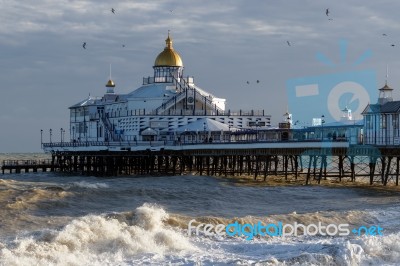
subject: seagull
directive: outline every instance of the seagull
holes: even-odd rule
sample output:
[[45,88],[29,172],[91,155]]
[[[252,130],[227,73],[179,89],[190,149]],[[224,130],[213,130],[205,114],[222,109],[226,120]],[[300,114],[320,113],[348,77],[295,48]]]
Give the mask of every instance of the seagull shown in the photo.
[[291,44],[288,40],[287,42],[288,46],[291,46]]
[[247,84],[250,84],[249,80],[248,82],[247,80]]
[[115,10],[116,9],[112,8],[111,11],[114,15],[115,14]]
[[255,82],[260,83],[260,81],[258,80]]
[[396,44],[391,44],[392,47],[396,46],[394,45]]
[[326,16],[329,16],[329,8],[327,8],[325,14],[326,12]]
[[86,48],[86,42],[84,42],[82,46],[85,50]]
[[387,34],[385,33],[383,33],[382,36],[387,36]]

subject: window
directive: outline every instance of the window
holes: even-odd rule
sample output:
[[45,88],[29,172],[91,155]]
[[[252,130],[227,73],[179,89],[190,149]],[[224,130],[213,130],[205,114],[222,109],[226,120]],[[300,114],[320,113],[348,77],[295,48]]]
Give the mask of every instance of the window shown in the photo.
[[366,118],[366,127],[367,129],[371,129],[373,128],[372,117],[371,115],[367,115]]
[[393,114],[392,117],[392,121],[393,129],[398,129],[399,123],[399,118],[398,114]]
[[382,129],[386,129],[387,124],[387,120],[385,119],[387,119],[386,115],[381,115],[380,120],[380,128]]

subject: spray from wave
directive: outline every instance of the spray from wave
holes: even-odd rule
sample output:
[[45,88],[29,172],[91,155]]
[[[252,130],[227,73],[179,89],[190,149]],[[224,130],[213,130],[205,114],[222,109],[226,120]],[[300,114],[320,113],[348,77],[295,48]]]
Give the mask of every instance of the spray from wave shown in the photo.
[[155,205],[145,204],[135,209],[133,218],[126,222],[104,215],[89,215],[74,220],[59,231],[48,230],[15,240],[11,243],[1,243],[3,247],[0,252],[0,262],[4,265],[27,265],[46,264],[69,265],[123,263],[127,263],[136,256],[145,254],[154,258],[159,258],[170,253],[185,253],[196,249],[183,234],[164,225],[163,221],[168,220],[168,214],[161,208]]
[[104,183],[92,183],[85,181],[79,181],[81,182],[76,182],[72,183],[73,186],[81,188],[97,189],[102,188],[109,188],[109,185],[108,185]]

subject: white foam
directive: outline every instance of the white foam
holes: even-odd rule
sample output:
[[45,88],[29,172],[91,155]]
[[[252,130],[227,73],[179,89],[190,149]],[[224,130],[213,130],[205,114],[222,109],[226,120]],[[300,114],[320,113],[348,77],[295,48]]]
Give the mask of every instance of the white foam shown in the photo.
[[[145,204],[136,209],[133,214],[119,213],[111,215],[89,215],[74,220],[59,231],[45,231],[15,240],[13,243],[0,243],[0,265],[136,265],[140,264],[155,265],[161,265],[169,263],[183,265],[201,264],[205,265],[226,264],[246,265],[250,264],[275,265],[396,265],[400,259],[400,234],[398,230],[392,233],[386,233],[382,236],[371,236],[319,237],[315,236],[257,238],[249,242],[243,237],[222,237],[201,235],[188,237],[183,229],[166,226],[169,215],[164,209],[155,205]],[[395,213],[394,209],[386,213],[386,217]]]
[[39,236],[17,239],[13,244],[5,245],[0,252],[0,265],[93,265],[116,264],[132,264],[137,257],[145,255],[146,258],[162,259],[164,255],[173,254],[184,254],[195,249],[188,239],[181,233],[164,226],[162,222],[167,216],[166,212],[157,206],[145,204],[136,210],[138,216],[132,224],[99,215],[89,215],[72,221],[60,231],[44,231]]
[[90,183],[86,181],[82,181],[78,182],[74,182],[73,185],[77,187],[84,188],[96,189],[103,188],[109,188],[109,185],[105,183]]

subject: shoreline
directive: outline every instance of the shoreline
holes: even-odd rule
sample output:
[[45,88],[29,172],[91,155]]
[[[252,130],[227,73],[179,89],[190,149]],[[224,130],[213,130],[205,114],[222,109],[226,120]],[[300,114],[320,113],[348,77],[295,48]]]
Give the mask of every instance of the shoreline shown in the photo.
[[260,180],[261,179],[254,180],[254,176],[243,175],[241,176],[213,176],[213,177],[235,183],[235,184],[249,186],[257,186],[276,187],[285,186],[283,187],[295,186],[308,186],[313,187],[318,186],[332,188],[346,188],[363,189],[386,192],[400,192],[400,184],[398,187],[393,183],[389,183],[385,186],[379,183],[375,183],[371,185],[367,182],[358,181],[352,182],[348,180],[341,180],[343,181],[333,180],[328,178],[327,180],[322,179],[320,184],[316,183],[318,180],[309,179],[312,181],[307,185],[305,184],[306,180],[302,178],[294,179],[294,177],[288,177],[286,181],[284,176],[268,176],[266,181]]

